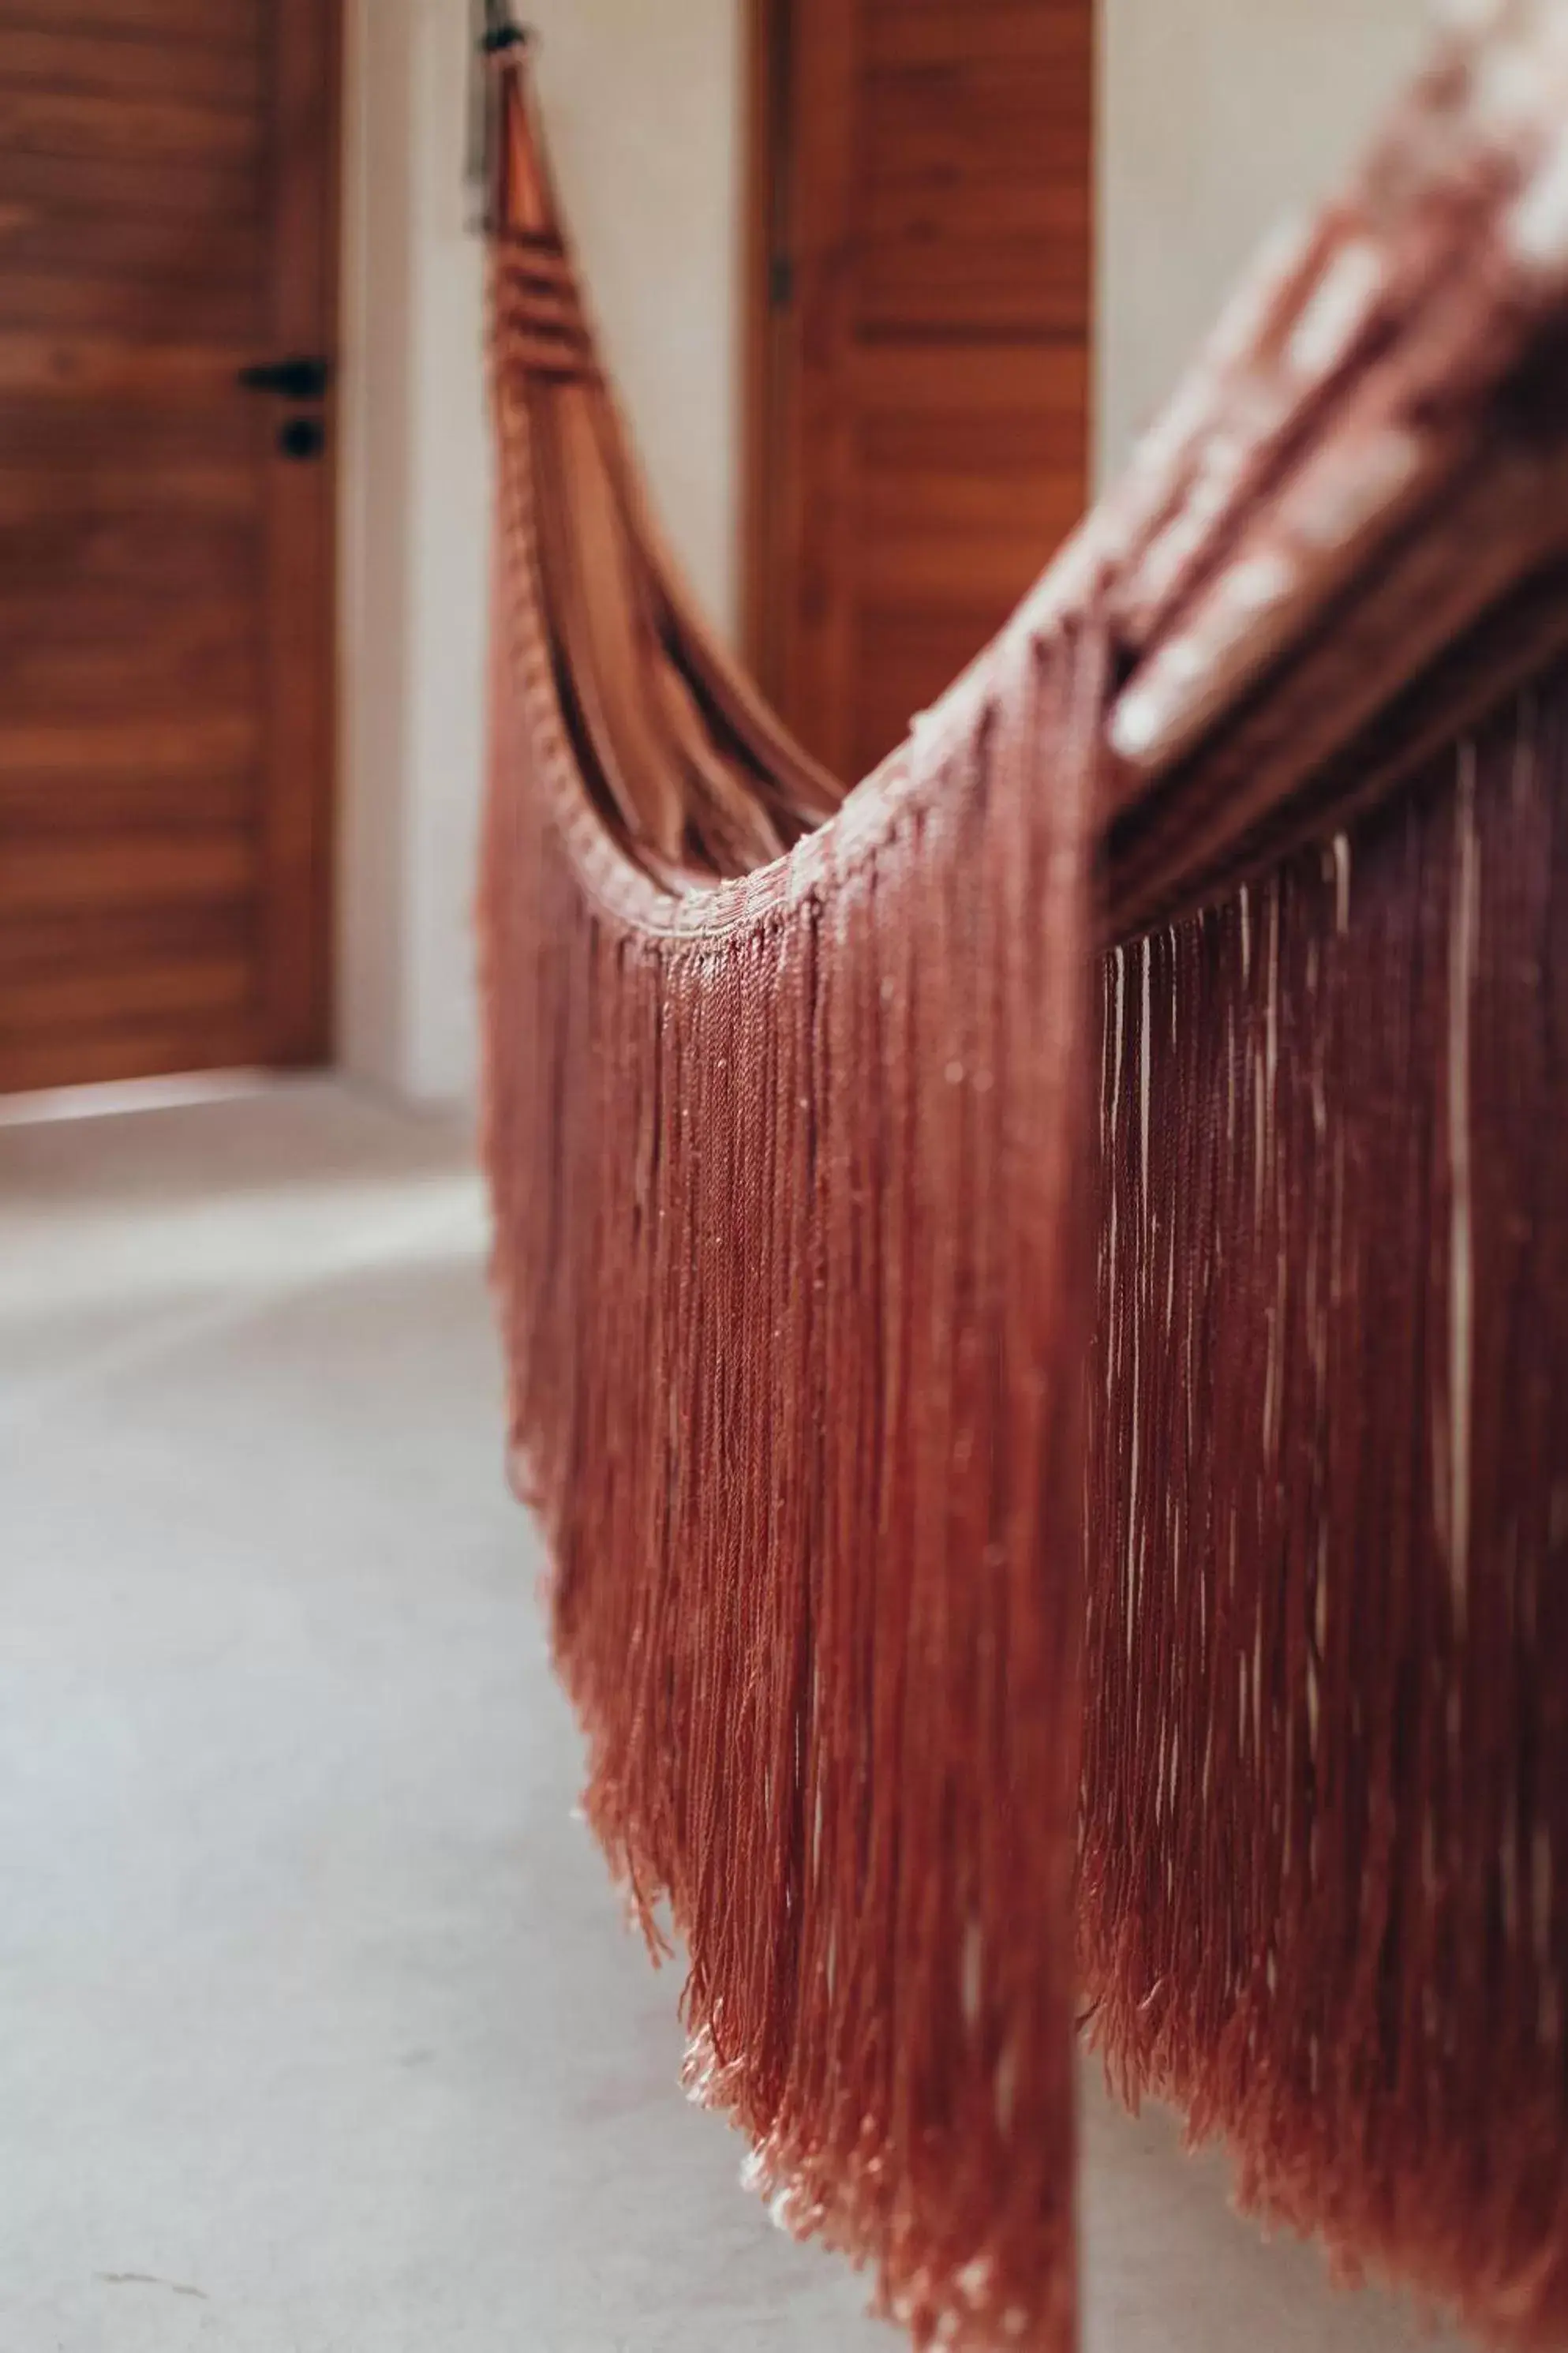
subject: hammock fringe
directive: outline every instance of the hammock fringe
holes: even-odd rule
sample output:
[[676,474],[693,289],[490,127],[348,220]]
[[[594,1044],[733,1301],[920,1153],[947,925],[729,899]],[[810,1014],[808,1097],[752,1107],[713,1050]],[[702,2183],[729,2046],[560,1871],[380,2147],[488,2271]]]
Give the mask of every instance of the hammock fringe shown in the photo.
[[[588,1814],[654,1946],[662,1898],[686,1944],[693,2092],[730,2112],[754,2147],[748,2175],[790,2226],[877,2263],[881,2303],[923,2343],[1072,2345],[1070,1881],[1081,1472],[1078,1361],[1085,1340],[1088,1092],[1081,1055],[1088,827],[1101,673],[1089,637],[1047,646],[966,753],[914,779],[892,826],[763,925],[709,939],[632,940],[587,899],[517,778],[503,661],[484,927],[491,1001],[531,1008],[490,1075],[489,1157],[499,1183],[496,1276],[512,1361],[526,1369],[512,1408],[521,1480],[550,1540],[556,1656],[589,1737]],[[980,1572],[953,1580],[955,1550]]]
[[1392,2274],[1492,2344],[1545,2348],[1568,2342],[1568,2069],[1563,2037],[1568,1916],[1559,1873],[1568,1849],[1568,674],[1563,667],[1434,761],[1401,802],[1218,909],[1112,953],[1103,972],[1099,1289],[1091,1364],[1079,1953],[1095,2044],[1119,2096],[1173,2101],[1194,2141],[1219,2136],[1234,2152],[1239,2202],[1270,2221],[1321,2234],[1340,2274]]
[[480,899],[486,1113],[513,1472],[549,1543],[554,1651],[588,1736],[588,1814],[656,1953],[668,1916],[688,1951],[689,2085],[736,2122],[779,2219],[875,2266],[880,2304],[924,2347],[1074,2346],[1074,2010],[1123,2097],[1164,2096],[1235,2152],[1244,2203],[1321,2238],[1342,2274],[1384,2267],[1496,2342],[1542,2353],[1568,2333],[1568,0],[1500,0],[1447,39],[1346,191],[1258,277],[1115,493],[904,745],[849,797],[801,751],[700,625],[650,522],[576,282],[514,48],[497,58],[491,275],[499,496],[490,771]]

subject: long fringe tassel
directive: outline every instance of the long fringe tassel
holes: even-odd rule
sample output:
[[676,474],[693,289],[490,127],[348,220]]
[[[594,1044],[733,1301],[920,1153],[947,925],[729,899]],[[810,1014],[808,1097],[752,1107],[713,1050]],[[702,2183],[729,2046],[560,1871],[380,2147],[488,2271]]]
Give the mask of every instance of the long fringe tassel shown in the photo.
[[1561,678],[1440,761],[1425,784],[1364,828],[1216,912],[1114,953],[1105,972],[1098,1324],[1092,1360],[1080,1935],[1093,2036],[1121,2092],[1176,2100],[1196,2138],[1223,2134],[1237,2151],[1242,2201],[1269,2218],[1321,2232],[1343,2272],[1388,2266],[1493,2342],[1542,2347],[1568,2338],[1568,689]]
[[589,1813],[655,1948],[664,1899],[688,1947],[692,2090],[729,2111],[752,2145],[749,2173],[787,2222],[877,2263],[881,2304],[923,2344],[1068,2348],[1074,2340],[1071,1884],[1076,1826],[1082,1482],[1081,1369],[1090,1280],[1088,861],[1101,670],[1091,634],[1018,650],[1017,668],[964,741],[927,748],[918,773],[868,790],[866,822],[841,822],[809,881],[784,901],[731,885],[703,928],[658,930],[619,913],[578,871],[537,772],[550,751],[514,649],[499,653],[482,925],[489,1036],[487,1111],[518,1481],[538,1509],[552,1556],[555,1651],[589,1736]]

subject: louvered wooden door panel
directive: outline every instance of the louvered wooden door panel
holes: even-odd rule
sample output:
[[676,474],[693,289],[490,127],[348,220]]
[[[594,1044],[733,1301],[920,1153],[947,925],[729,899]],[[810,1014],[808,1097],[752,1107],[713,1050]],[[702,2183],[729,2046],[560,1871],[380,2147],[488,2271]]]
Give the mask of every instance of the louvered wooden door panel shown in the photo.
[[753,274],[771,298],[754,312],[749,640],[763,681],[812,748],[846,777],[864,774],[987,639],[1079,515],[1085,497],[1090,277],[1091,0],[759,0],[755,51]]
[[[0,0],[0,1091],[240,1063],[314,1060],[326,1051],[331,617],[331,402],[290,408],[240,386],[241,368],[290,354],[330,355],[334,335],[336,0]],[[289,458],[279,438],[289,419],[321,422],[321,455]]]

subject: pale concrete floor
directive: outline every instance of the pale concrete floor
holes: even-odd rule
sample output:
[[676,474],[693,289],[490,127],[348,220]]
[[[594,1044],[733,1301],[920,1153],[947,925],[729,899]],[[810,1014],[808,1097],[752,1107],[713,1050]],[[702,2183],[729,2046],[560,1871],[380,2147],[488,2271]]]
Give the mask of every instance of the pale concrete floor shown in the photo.
[[[0,2353],[889,2353],[900,2339],[862,2317],[863,2286],[831,2259],[784,2239],[737,2185],[738,2142],[679,2095],[675,1975],[650,1972],[573,1811],[579,1749],[545,1660],[532,1538],[500,1482],[498,1371],[480,1274],[483,1210],[458,1127],[395,1115],[325,1083],[190,1108],[0,1130]],[[1091,2092],[1087,2105],[1088,2342],[1092,2353],[1385,2353],[1436,2343],[1394,2304],[1331,2295],[1310,2250],[1265,2246],[1226,2211],[1219,2168],[1179,2160],[1165,2120],[1124,2120]]]

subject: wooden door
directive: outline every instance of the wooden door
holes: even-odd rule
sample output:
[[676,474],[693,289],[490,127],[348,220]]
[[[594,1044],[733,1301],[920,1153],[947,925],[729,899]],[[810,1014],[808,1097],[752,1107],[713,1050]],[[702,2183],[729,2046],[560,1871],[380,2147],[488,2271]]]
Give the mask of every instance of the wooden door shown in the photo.
[[747,648],[764,684],[812,750],[847,779],[865,774],[992,634],[1081,512],[1087,484],[1093,0],[754,0]]
[[243,388],[239,372],[283,358],[331,358],[334,324],[337,0],[4,0],[0,7],[0,1091],[324,1055],[327,1040],[331,643],[331,401]]

